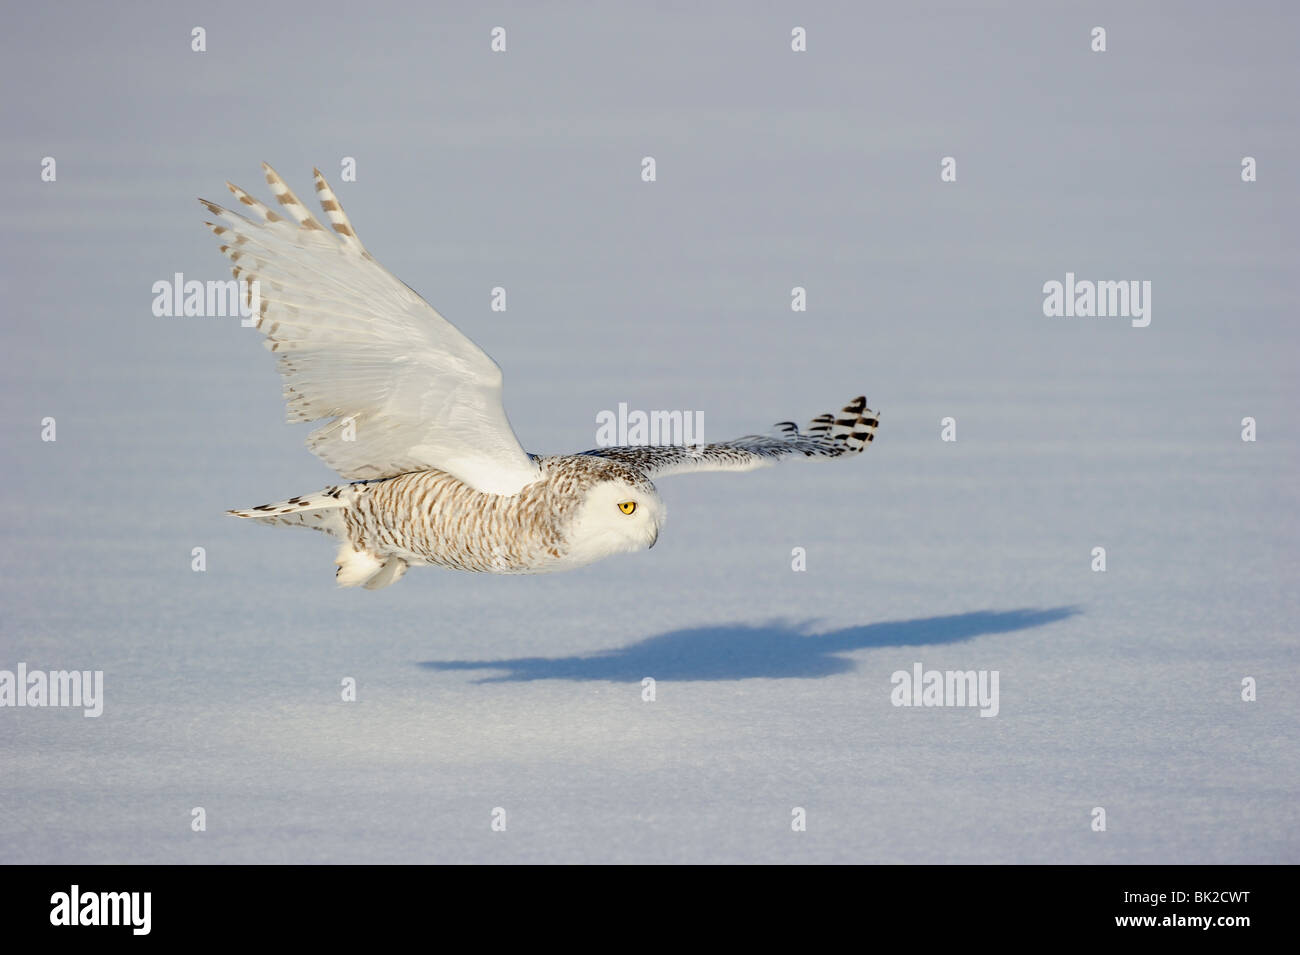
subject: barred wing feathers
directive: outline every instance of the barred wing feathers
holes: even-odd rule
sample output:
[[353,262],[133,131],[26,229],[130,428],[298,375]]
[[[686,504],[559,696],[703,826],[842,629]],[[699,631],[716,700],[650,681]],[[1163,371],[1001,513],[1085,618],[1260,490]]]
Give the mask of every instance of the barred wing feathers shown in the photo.
[[872,440],[879,423],[879,414],[866,407],[866,397],[857,397],[837,415],[827,413],[814,418],[802,432],[794,422],[780,422],[772,435],[750,435],[727,441],[696,446],[626,446],[595,449],[583,454],[614,460],[633,468],[650,478],[697,471],[746,471],[772,464],[785,457],[798,456],[826,459],[861,453]]
[[221,251],[232,260],[234,278],[259,283],[257,326],[266,336],[265,345],[277,355],[290,422],[330,419],[307,438],[310,449],[343,477],[355,480],[384,478],[422,468],[440,468],[485,493],[512,494],[541,477],[537,465],[521,448],[502,405],[502,372],[492,359],[365,250],[337,199],[317,169],[315,176],[317,196],[333,230],[322,225],[269,165],[262,164],[283,216],[232,184],[226,184],[244,208],[244,215],[200,199],[219,222],[204,223],[222,240]]

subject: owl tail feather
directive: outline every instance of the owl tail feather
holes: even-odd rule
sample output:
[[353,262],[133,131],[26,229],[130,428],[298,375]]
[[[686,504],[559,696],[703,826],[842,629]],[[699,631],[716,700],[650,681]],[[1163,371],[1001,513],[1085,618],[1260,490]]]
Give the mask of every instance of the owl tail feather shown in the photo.
[[359,549],[349,542],[343,515],[355,495],[354,485],[328,488],[315,494],[302,495],[279,503],[263,505],[249,509],[233,509],[226,512],[230,515],[271,525],[300,526],[321,531],[344,540],[336,557],[336,579],[340,587],[361,586],[368,590],[382,589],[400,580],[408,568],[407,561],[395,556],[381,557]]
[[263,505],[248,509],[233,509],[225,512],[232,516],[254,520],[268,525],[300,526],[318,530],[334,536],[343,536],[345,532],[342,515],[349,502],[334,494],[340,489],[330,488],[321,492],[298,496],[282,502]]

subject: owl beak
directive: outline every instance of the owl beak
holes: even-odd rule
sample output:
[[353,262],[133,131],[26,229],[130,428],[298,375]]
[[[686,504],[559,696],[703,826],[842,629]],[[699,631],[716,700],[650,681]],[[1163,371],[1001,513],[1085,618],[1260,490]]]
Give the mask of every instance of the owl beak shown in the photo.
[[659,534],[658,528],[656,528],[653,536],[651,540],[647,549],[651,549],[656,545]]

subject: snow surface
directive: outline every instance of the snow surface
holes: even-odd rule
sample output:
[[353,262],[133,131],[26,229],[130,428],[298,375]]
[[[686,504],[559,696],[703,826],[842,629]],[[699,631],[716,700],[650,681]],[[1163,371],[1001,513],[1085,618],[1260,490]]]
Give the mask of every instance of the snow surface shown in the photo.
[[[4,103],[0,187],[5,307],[0,665],[105,672],[106,712],[0,708],[0,862],[1300,862],[1297,534],[1297,113],[1294,9],[1100,6],[1084,16],[1025,4],[855,12],[853,5],[665,10],[414,8],[316,3],[293,6],[15,8],[3,42]],[[877,443],[859,460],[662,480],[670,520],[654,551],[551,577],[497,578],[421,569],[380,593],[335,590],[330,543],[317,535],[236,523],[221,512],[321,488],[333,479],[285,424],[272,360],[236,321],[151,315],[153,281],[226,275],[194,196],[224,201],[226,177],[260,194],[263,158],[305,196],[320,164],[373,254],[486,348],[505,370],[508,412],[527,449],[546,453],[591,447],[600,409],[700,409],[708,436],[729,437],[825,411],[864,391],[884,414]],[[1043,317],[1041,286],[1064,275],[1153,281],[1153,323]],[[924,667],[1000,672],[1000,712],[891,706],[891,673]],[[488,52],[489,28],[508,27],[508,53]],[[1109,52],[1088,52],[1092,25],[1108,27]],[[958,182],[939,183],[939,158],[957,157]],[[809,52],[789,52],[794,24],[808,27]],[[358,182],[339,182],[340,157],[357,157]],[[208,28],[208,53],[189,52],[193,25]],[[1239,180],[1243,155],[1258,158],[1259,182]],[[808,288],[809,311],[790,312],[792,286]],[[639,181],[642,156],[657,157],[658,182]],[[508,312],[488,310],[495,285],[508,288]],[[57,157],[57,183],[38,181],[45,155]],[[957,418],[958,442],[939,441],[942,417]],[[57,443],[38,440],[43,417],[57,418]],[[1258,420],[1258,442],[1239,439],[1244,416]],[[1093,547],[1107,548],[1107,572],[1090,571]],[[791,571],[791,548],[807,549],[807,572]],[[343,678],[357,680],[358,702],[340,701]],[[807,809],[807,832],[791,831],[792,808]],[[1257,680],[1258,701],[1240,700],[1242,678]],[[1091,831],[1093,807],[1106,808],[1107,832]],[[657,701],[642,702],[642,677],[657,680]],[[208,830],[191,832],[191,808],[202,806]]]

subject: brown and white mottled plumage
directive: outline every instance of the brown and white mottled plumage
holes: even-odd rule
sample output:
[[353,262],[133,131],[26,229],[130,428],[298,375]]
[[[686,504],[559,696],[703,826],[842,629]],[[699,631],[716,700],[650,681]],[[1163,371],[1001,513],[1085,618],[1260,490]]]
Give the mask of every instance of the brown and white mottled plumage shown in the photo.
[[220,223],[206,222],[233,263],[235,278],[257,283],[257,327],[278,359],[290,421],[327,421],[307,438],[310,449],[350,482],[276,504],[228,512],[267,523],[312,527],[339,538],[337,582],[374,590],[396,582],[410,565],[434,565],[480,573],[546,573],[581,566],[606,556],[653,547],[666,513],[651,478],[690,471],[750,470],[789,456],[832,458],[860,453],[873,439],[879,416],[859,396],[837,415],[820,415],[803,431],[789,421],[777,425],[775,433],[695,446],[644,446],[601,448],[574,455],[538,456],[523,452],[503,410],[501,371],[490,358],[367,252],[319,170],[315,172],[316,193],[333,231],[322,225],[269,165],[262,165],[283,216],[228,182],[227,186],[252,217],[200,200]]

